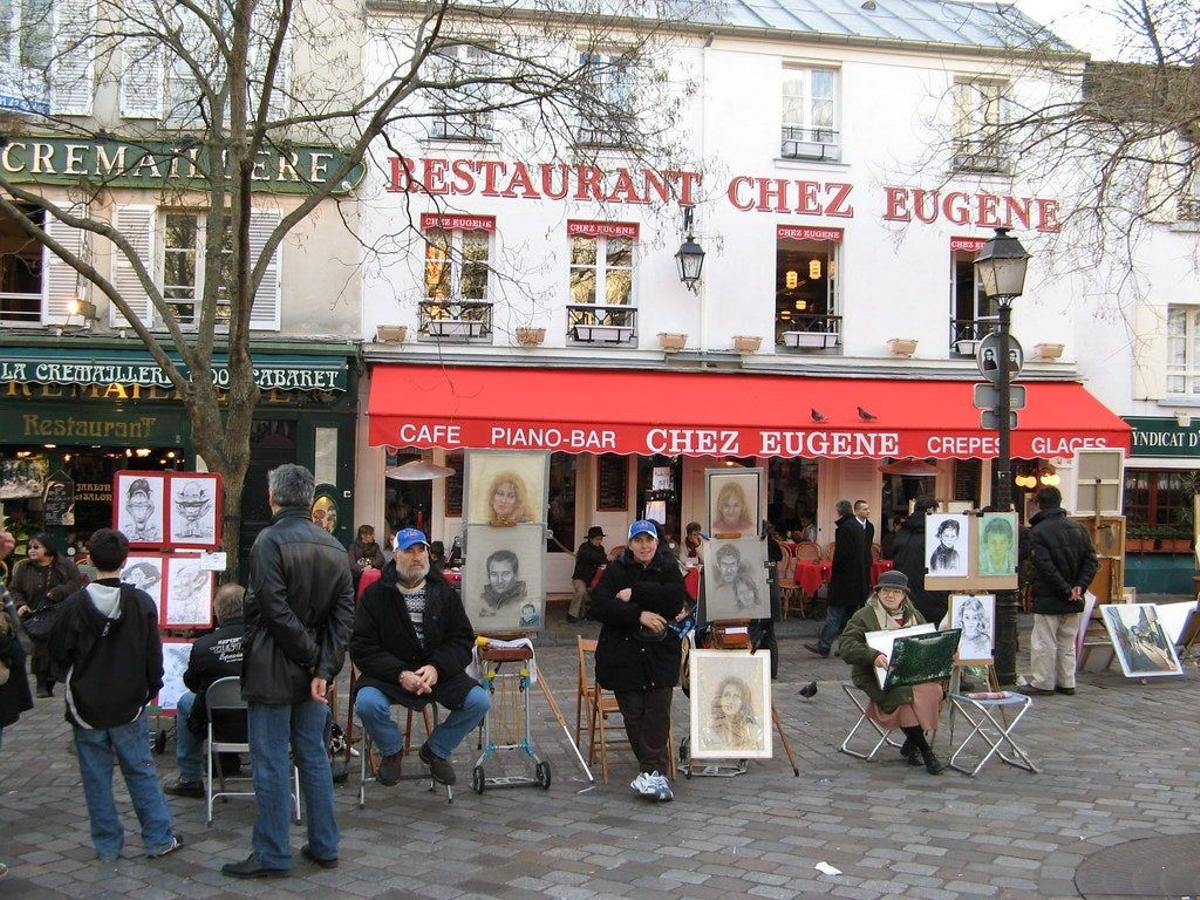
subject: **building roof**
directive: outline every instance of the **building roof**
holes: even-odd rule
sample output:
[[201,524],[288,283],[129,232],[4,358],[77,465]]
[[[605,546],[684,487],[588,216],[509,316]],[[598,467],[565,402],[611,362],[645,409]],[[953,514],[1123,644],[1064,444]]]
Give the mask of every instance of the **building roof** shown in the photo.
[[1069,53],[1074,49],[1009,3],[973,2],[966,0],[876,0],[872,3],[861,0],[726,0],[719,4],[698,3],[693,23],[707,22],[714,25],[858,41],[946,45],[1000,50],[1040,48]]

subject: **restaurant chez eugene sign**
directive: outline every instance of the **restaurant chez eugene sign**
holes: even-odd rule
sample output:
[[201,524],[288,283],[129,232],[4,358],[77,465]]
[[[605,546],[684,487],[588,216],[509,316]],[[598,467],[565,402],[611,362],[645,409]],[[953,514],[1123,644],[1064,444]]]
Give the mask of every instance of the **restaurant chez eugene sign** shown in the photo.
[[[702,172],[619,167],[603,168],[590,164],[534,163],[488,159],[413,158],[394,156],[389,159],[389,191],[441,196],[465,196],[646,205],[677,203],[683,206],[695,206],[702,182]],[[1011,196],[985,192],[945,191],[903,186],[884,186],[883,220],[932,224],[940,220],[954,226],[1007,227],[1056,233],[1060,228],[1057,201],[1048,198]],[[725,200],[738,211],[843,218],[855,217],[855,184],[844,182],[735,175],[722,187]]]
[[[158,143],[134,143],[119,141],[76,141],[68,139],[26,136],[9,138],[0,151],[0,169],[7,180],[14,183],[67,184],[94,182],[109,187],[138,188],[207,188],[207,172],[213,171],[206,149],[199,145]],[[303,194],[326,184],[346,159],[337,148],[293,145],[284,150],[277,147],[266,147],[257,154],[251,174],[251,189],[255,191]],[[348,193],[361,182],[366,168],[359,163],[334,188],[334,193]],[[221,164],[227,178],[233,175],[227,157]]]

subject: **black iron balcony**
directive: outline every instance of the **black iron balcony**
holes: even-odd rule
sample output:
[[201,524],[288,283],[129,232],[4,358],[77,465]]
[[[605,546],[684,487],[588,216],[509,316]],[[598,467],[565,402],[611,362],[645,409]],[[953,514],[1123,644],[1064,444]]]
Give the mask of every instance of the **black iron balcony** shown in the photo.
[[1012,163],[1009,153],[1002,143],[997,140],[987,139],[983,140],[960,140],[955,142],[955,151],[953,159],[953,167],[956,172],[965,172],[1009,175],[1012,171]]
[[428,124],[429,138],[441,140],[486,143],[493,141],[493,132],[490,115],[486,113],[466,114],[458,114],[438,113]]
[[618,344],[636,344],[636,331],[637,309],[631,306],[592,304],[568,304],[567,309],[567,334],[569,339],[583,343]]
[[420,337],[429,339],[469,341],[491,338],[493,317],[491,303],[486,301],[448,300],[428,300],[419,302],[419,317],[418,332]]
[[840,132],[829,128],[784,125],[781,129],[781,157],[789,159],[804,159],[836,161],[840,159]]
[[998,317],[980,317],[969,319],[950,319],[950,347],[953,352],[961,356],[975,357],[979,342],[998,325]]
[[793,312],[789,314],[786,312],[776,319],[776,344],[793,349],[828,349],[840,345],[842,319],[841,315],[800,313]]

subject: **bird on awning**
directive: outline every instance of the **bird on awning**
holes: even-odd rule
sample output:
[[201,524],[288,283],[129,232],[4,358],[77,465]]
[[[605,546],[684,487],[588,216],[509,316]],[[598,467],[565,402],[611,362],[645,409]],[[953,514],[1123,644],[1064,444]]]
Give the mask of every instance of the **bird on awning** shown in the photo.
[[860,418],[865,421],[869,421],[876,420],[878,417],[868,411],[862,406],[858,406],[857,411]]

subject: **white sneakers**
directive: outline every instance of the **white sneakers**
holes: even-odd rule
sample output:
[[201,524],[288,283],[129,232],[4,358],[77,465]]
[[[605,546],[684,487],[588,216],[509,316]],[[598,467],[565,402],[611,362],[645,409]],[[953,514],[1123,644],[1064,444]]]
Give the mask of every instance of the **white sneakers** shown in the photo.
[[630,785],[631,789],[644,798],[658,802],[668,802],[674,799],[671,789],[669,779],[655,771],[651,773],[640,773]]

